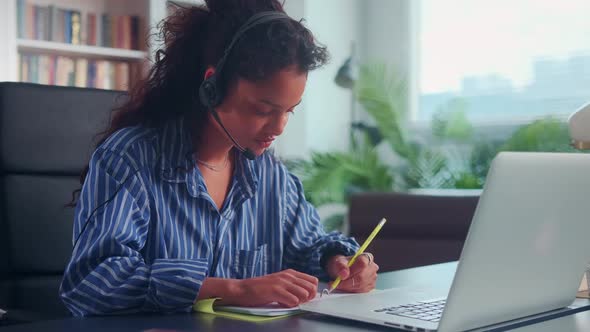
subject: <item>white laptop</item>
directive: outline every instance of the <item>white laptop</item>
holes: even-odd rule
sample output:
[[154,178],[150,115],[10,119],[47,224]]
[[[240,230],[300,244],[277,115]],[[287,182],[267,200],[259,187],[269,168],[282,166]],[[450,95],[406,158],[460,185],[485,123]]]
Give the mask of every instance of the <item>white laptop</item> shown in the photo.
[[[468,233],[450,290],[398,288],[307,303],[300,306],[303,310],[414,331],[460,331],[476,329],[493,329],[511,322],[521,322],[570,311],[581,311],[573,303],[590,255],[590,154],[501,152],[494,159]],[[376,257],[377,262],[387,257]]]

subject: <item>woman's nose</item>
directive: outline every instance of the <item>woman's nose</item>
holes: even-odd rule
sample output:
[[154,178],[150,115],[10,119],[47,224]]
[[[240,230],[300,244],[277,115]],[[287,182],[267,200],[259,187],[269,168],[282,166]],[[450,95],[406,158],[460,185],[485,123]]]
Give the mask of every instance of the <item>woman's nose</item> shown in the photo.
[[289,117],[290,113],[286,112],[284,112],[274,118],[271,124],[271,126],[270,131],[271,131],[273,135],[277,136],[281,135],[285,128],[287,124]]

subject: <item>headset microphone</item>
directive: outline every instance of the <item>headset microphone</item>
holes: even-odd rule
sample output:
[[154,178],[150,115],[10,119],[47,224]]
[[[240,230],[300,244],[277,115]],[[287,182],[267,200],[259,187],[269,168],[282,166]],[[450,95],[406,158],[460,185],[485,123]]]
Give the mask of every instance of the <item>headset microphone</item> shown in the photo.
[[234,45],[243,35],[247,31],[256,26],[266,22],[282,20],[292,20],[289,16],[281,12],[271,11],[256,13],[238,30],[224,52],[223,56],[216,65],[214,73],[203,81],[200,86],[198,92],[200,102],[212,115],[216,122],[217,122],[234,145],[247,159],[254,160],[256,156],[253,151],[240,145],[229,132],[222,123],[217,113],[214,108],[222,103],[224,93],[218,81],[218,77],[222,77],[223,67]]
[[245,148],[240,145],[227,130],[221,121],[216,111],[214,110],[210,110],[215,120],[220,126],[224,131],[228,138],[232,141],[234,145],[244,156],[250,160],[254,160],[256,157],[255,153],[251,150],[249,148]]

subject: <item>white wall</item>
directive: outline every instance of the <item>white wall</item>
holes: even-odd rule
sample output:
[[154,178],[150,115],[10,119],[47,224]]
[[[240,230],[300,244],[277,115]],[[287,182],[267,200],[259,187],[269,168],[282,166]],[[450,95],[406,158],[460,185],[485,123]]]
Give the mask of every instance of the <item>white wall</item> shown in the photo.
[[[364,4],[361,8],[361,33],[363,37],[360,41],[360,50],[361,61],[366,62],[377,61],[386,63],[407,85],[408,90],[406,103],[411,110],[414,102],[411,98],[415,95],[411,91],[414,87],[415,79],[410,75],[415,75],[416,71],[411,69],[416,65],[414,61],[417,57],[416,38],[417,33],[413,29],[412,21],[416,3],[416,0],[360,0]],[[387,142],[382,142],[378,148],[381,159],[390,164],[396,164],[399,159],[392,151]],[[362,111],[359,118],[368,120],[369,116]],[[412,115],[408,113],[408,119]]]
[[326,66],[311,73],[307,89],[307,107],[306,112],[308,113],[307,134],[310,149],[316,151],[348,150],[349,145],[349,134],[351,99],[351,91],[340,87],[333,82],[339,68],[349,56],[351,51],[351,42],[359,39],[359,27],[358,6],[362,3],[358,0],[309,0],[305,12],[310,28],[314,33],[317,39],[327,47],[331,55],[331,62]]
[[[350,91],[339,87],[333,81],[338,69],[350,54],[351,41],[356,40],[356,50],[361,62],[372,61],[382,61],[389,64],[408,82],[414,82],[410,75],[416,53],[410,23],[413,6],[410,0],[286,0],[285,7],[288,13],[295,18],[304,17],[307,25],[319,41],[328,47],[331,54],[331,62],[326,66],[310,74],[303,104],[296,115],[292,117],[283,135],[278,141],[276,147],[277,153],[282,157],[308,157],[311,151],[322,151],[347,150],[349,143],[349,128],[351,109]],[[369,118],[357,108],[358,119]]]
[[[361,8],[361,35],[359,52],[362,62],[378,61],[385,63],[408,84],[408,89],[412,88],[411,84],[415,80],[409,75],[414,75],[415,71],[411,69],[415,64],[413,59],[416,59],[417,51],[414,38],[410,19],[415,1],[409,0],[362,0],[363,4]],[[409,99],[408,104],[413,103]],[[408,97],[413,94],[409,93]]]
[[[282,158],[288,158],[303,157],[308,154],[308,139],[306,132],[308,114],[307,110],[307,99],[305,96],[296,110],[296,114],[291,116],[287,126],[283,134],[279,137],[274,145],[275,152]],[[305,0],[286,0],[284,7],[286,12],[293,18],[299,20],[305,16]]]
[[283,158],[302,157],[308,157],[311,151],[321,151],[346,150],[348,146],[350,115],[350,91],[339,87],[333,82],[338,69],[349,55],[351,41],[359,39],[359,23],[358,8],[362,2],[358,0],[287,0],[285,4],[286,11],[294,18],[304,17],[306,26],[313,32],[317,40],[328,48],[332,58],[328,65],[310,73],[302,104],[290,121],[284,133],[279,139],[276,146],[277,153]]
[[406,72],[409,66],[410,56],[409,52],[411,39],[410,32],[410,0],[358,0],[363,2],[361,9],[362,31],[363,37],[360,42],[361,44],[360,53],[362,58],[366,60],[376,59],[385,61],[393,66],[398,70]]
[[16,81],[18,77],[17,55],[16,46],[17,25],[16,18],[16,0],[3,0],[0,6],[0,41],[1,45],[0,50],[0,81]]

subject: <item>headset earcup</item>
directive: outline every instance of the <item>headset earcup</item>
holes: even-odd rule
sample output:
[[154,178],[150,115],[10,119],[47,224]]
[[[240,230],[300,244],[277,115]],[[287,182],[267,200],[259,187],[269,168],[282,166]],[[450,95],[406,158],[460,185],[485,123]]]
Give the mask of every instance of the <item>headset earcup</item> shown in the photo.
[[217,85],[216,75],[212,75],[212,76],[208,78],[202,82],[199,88],[199,98],[202,105],[209,109],[219,105],[221,101],[221,95]]

